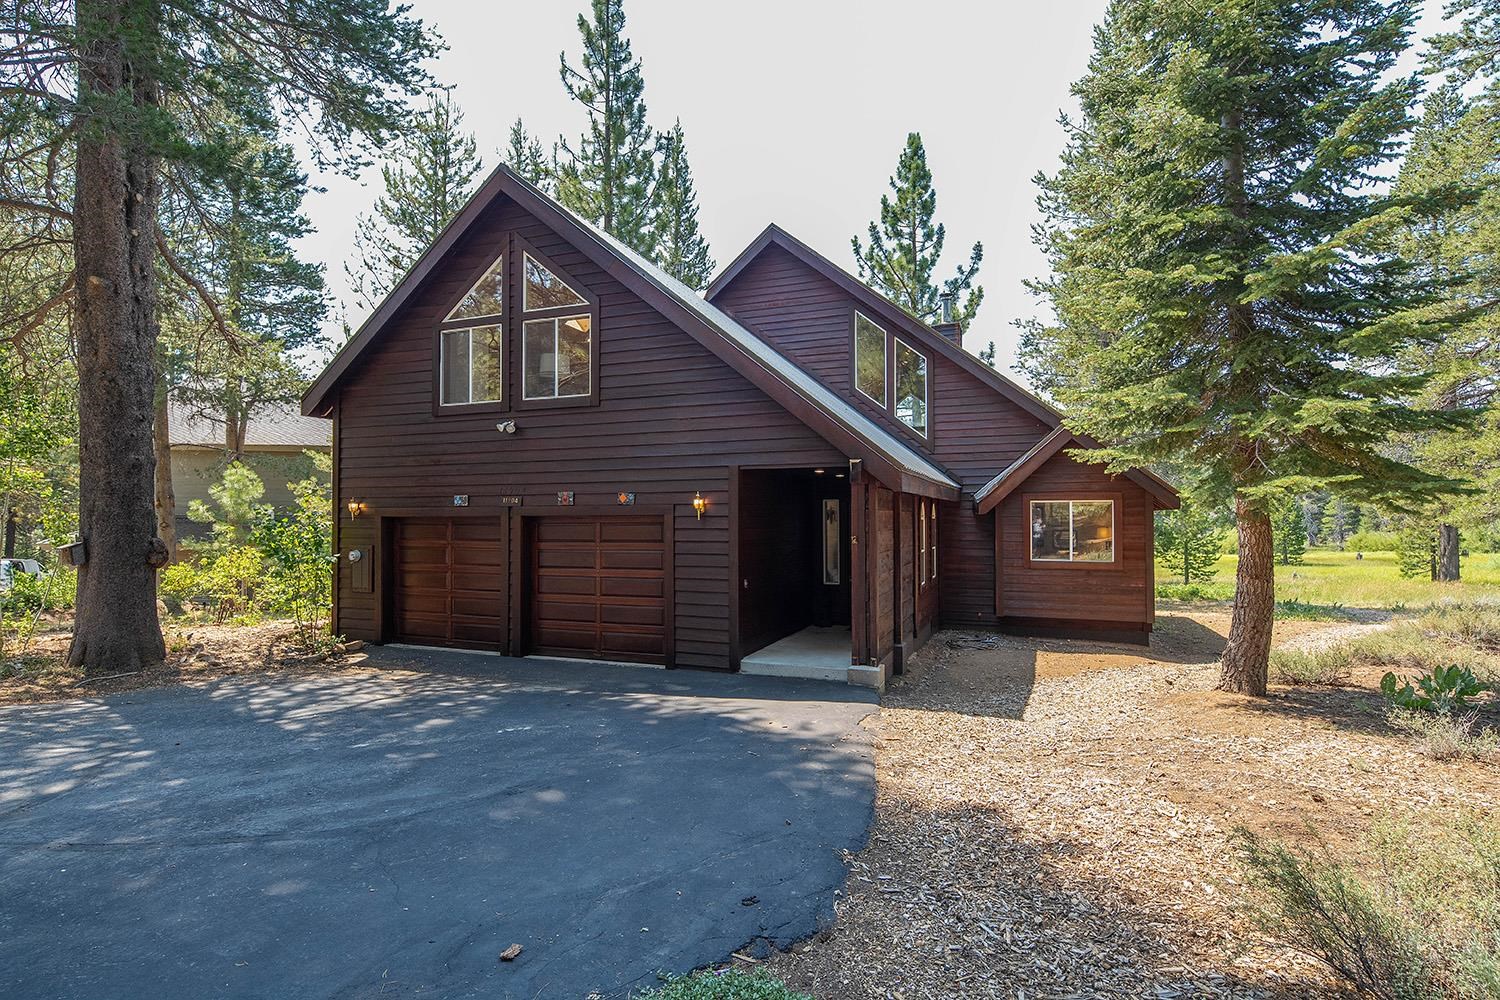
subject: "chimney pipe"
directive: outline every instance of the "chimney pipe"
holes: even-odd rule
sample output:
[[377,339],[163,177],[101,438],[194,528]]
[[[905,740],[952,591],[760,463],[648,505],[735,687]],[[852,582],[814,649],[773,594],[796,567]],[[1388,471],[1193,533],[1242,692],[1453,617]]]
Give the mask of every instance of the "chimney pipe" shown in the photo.
[[933,329],[938,333],[958,346],[962,347],[962,325],[956,321],[954,316],[955,302],[955,294],[951,292],[944,292],[939,295],[940,313],[940,321],[933,324]]
[[949,324],[953,322],[953,315],[955,295],[951,292],[945,292],[939,295],[941,322],[943,324]]

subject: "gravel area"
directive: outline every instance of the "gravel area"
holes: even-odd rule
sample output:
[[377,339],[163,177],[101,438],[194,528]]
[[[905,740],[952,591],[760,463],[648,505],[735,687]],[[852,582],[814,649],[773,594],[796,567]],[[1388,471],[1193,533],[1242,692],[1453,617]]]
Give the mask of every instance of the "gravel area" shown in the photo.
[[[1384,724],[1372,676],[1340,689],[1276,689],[1262,702],[1212,691],[1228,615],[1175,613],[1161,617],[1150,652],[1118,646],[938,635],[917,659],[917,668],[889,692],[877,723],[877,817],[867,849],[851,857],[851,875],[832,930],[771,962],[776,974],[822,1000],[979,997],[1291,997],[1336,995],[1314,962],[1259,934],[1245,913],[1232,836],[1238,825],[1290,839],[1307,839],[1311,824],[1333,839],[1361,830],[1380,812],[1434,806],[1494,809],[1499,786],[1494,768],[1431,761]],[[1278,643],[1316,644],[1324,622],[1280,622]]]

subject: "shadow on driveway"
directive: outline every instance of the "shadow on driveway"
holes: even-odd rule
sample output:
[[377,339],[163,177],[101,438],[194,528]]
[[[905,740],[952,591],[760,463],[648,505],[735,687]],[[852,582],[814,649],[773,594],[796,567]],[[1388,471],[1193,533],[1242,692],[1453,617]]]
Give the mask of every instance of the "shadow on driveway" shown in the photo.
[[[0,995],[23,997],[441,997],[542,998],[621,997],[654,984],[657,971],[683,971],[724,958],[747,943],[784,945],[819,929],[846,874],[839,852],[861,847],[872,815],[871,747],[858,722],[876,708],[869,692],[813,682],[521,660],[468,654],[376,649],[373,664],[425,671],[243,681],[132,693],[95,701],[0,711]],[[496,956],[513,941],[525,946],[518,961],[501,964]]]

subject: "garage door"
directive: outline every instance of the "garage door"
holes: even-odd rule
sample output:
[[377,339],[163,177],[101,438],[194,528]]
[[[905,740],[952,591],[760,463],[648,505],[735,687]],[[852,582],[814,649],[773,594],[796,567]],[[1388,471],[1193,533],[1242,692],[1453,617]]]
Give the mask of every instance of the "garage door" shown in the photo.
[[547,517],[533,519],[531,529],[531,651],[567,657],[665,663],[667,626],[667,571],[663,518],[621,517],[595,518]]
[[400,519],[394,528],[393,631],[397,640],[415,643],[501,649],[505,640],[506,586],[503,524],[497,519]]

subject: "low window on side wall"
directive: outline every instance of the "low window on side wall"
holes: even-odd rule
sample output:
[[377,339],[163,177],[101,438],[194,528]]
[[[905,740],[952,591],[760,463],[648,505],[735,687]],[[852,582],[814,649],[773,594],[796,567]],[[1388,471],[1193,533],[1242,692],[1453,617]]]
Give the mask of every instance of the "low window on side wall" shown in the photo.
[[1039,562],[1103,563],[1114,562],[1114,545],[1115,505],[1113,500],[1031,500],[1029,505],[1031,560]]

